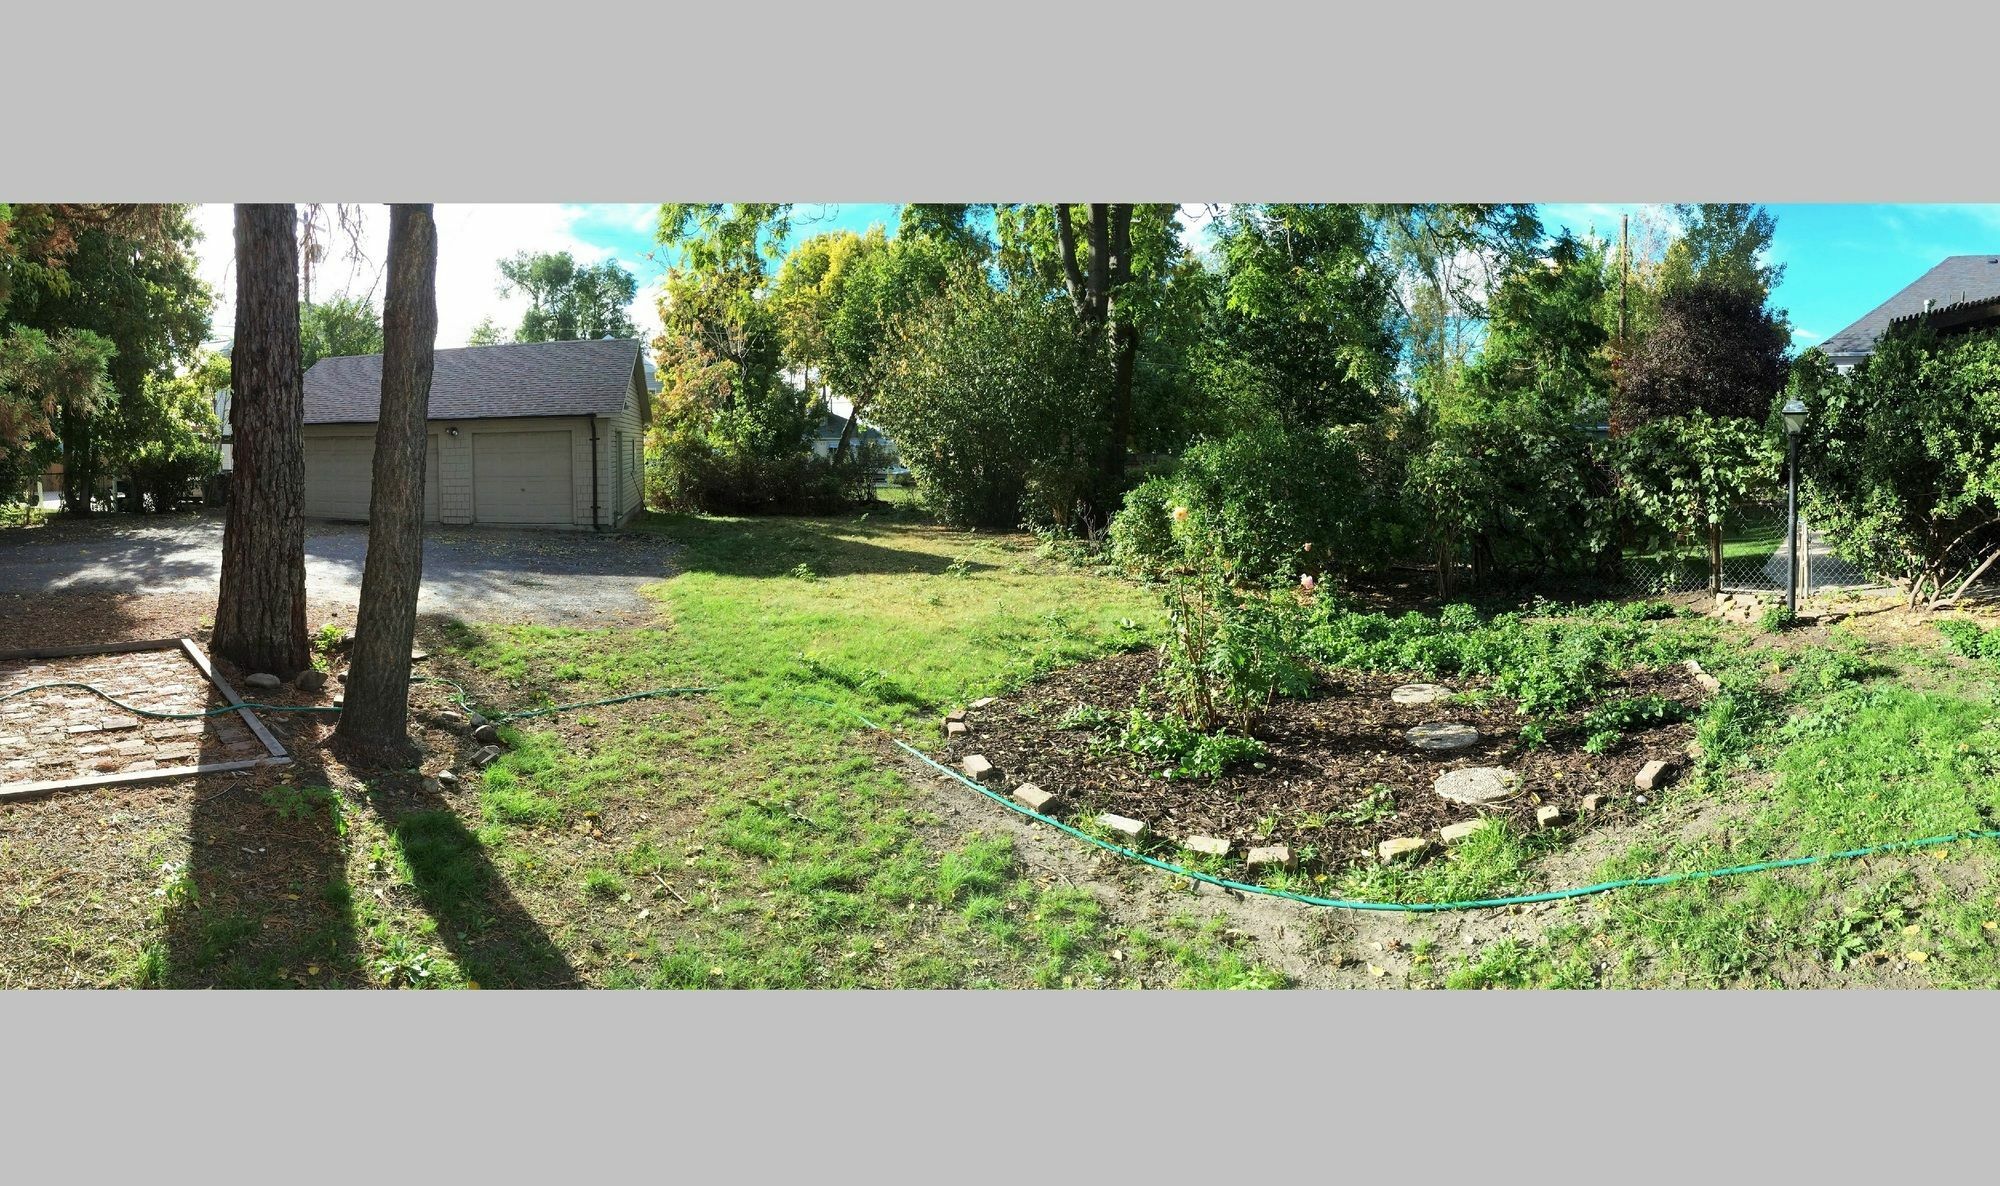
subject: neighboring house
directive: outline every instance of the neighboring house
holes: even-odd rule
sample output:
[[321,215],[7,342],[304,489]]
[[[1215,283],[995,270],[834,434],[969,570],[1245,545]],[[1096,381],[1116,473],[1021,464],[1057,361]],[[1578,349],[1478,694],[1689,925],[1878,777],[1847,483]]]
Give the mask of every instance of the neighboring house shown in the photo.
[[1846,373],[1874,351],[1878,339],[1894,324],[1908,324],[1929,313],[1938,329],[1966,328],[1981,315],[1993,316],[1995,303],[2000,301],[2000,254],[1950,256],[1905,288],[1819,346],[1840,373]]
[[[437,350],[430,396],[425,479],[425,520],[435,523],[583,529],[617,527],[642,509],[642,438],[652,410],[640,344],[628,339],[513,344]],[[305,375],[305,512],[309,517],[360,521],[368,517],[375,425],[379,412],[382,357],[377,355],[322,358]]]
[[[813,430],[808,442],[814,455],[823,459],[831,459],[838,447],[847,418],[844,414],[828,411]],[[876,457],[889,473],[901,472],[895,445],[880,430],[863,422],[857,424],[852,439],[852,445],[864,446],[874,450]]]

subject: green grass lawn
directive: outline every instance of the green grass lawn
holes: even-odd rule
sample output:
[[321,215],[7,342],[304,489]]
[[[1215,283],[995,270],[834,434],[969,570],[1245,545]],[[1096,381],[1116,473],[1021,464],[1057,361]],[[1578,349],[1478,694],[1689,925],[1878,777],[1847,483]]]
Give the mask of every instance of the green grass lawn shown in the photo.
[[894,512],[823,520],[650,517],[635,528],[676,541],[680,572],[650,589],[657,621],[600,630],[466,624],[451,626],[437,657],[498,710],[591,699],[665,685],[714,685],[715,695],[628,703],[504,726],[510,747],[458,810],[370,811],[333,795],[305,792],[299,812],[321,822],[340,868],[303,896],[323,899],[324,925],[305,928],[290,953],[246,948],[239,914],[166,895],[157,924],[183,938],[145,944],[127,974],[138,983],[364,983],[446,987],[568,984],[659,987],[1278,986],[1284,979],[1238,954],[1222,923],[1190,911],[1148,931],[1117,924],[1091,894],[1028,868],[1000,830],[944,825],[932,790],[914,787],[895,751],[856,721],[856,712],[929,744],[945,708],[1015,686],[1039,672],[1149,640],[1159,617],[1154,596],[1134,584],[1039,556],[1033,539],[947,532]]
[[[21,951],[90,982],[180,986],[691,987],[1278,986],[1287,982],[1209,898],[1137,925],[1047,863],[1076,844],[1052,833],[1021,852],[998,807],[919,777],[856,713],[930,746],[944,710],[1068,664],[1152,641],[1162,620],[1153,592],[1040,553],[1033,539],[947,532],[900,510],[827,519],[648,518],[635,528],[673,540],[678,553],[635,620],[595,630],[458,622],[430,640],[433,667],[466,683],[489,710],[520,710],[665,686],[712,685],[715,694],[634,701],[508,723],[506,755],[450,795],[330,777],[304,762],[262,792],[230,785],[195,796],[54,801],[34,844],[0,833],[0,901]],[[1704,762],[1667,795],[1679,813],[1629,815],[1586,865],[1570,857],[1571,835],[1493,830],[1415,867],[1353,870],[1342,885],[1295,888],[1415,898],[1474,896],[1733,864],[2000,824],[2000,665],[1949,651],[1928,624],[1888,633],[1864,623],[1788,638],[1678,617],[1639,625],[1674,655],[1691,646],[1726,685],[1695,722]],[[1422,960],[1372,983],[1448,987],[1990,984],[2000,977],[2000,878],[1991,844],[1961,843],[1936,850],[1577,900],[1483,946],[1445,940],[1463,917],[1373,918]],[[202,856],[219,852],[247,871],[232,883]],[[131,877],[78,886],[78,869],[117,870]],[[41,974],[0,967],[0,984],[46,983]],[[1360,946],[1330,960],[1395,962]],[[418,685],[429,712],[444,707],[441,685]]]

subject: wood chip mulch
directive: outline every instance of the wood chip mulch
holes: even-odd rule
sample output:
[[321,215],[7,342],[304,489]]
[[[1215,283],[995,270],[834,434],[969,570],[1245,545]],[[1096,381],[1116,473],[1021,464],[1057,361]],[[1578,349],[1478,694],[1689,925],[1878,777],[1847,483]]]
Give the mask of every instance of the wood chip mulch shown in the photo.
[[[1000,769],[1003,791],[1029,781],[1061,796],[1061,817],[1081,820],[1105,811],[1149,822],[1156,837],[1175,842],[1196,834],[1230,839],[1238,846],[1280,843],[1325,869],[1375,859],[1375,846],[1385,838],[1436,835],[1439,827],[1487,814],[1507,817],[1524,830],[1535,829],[1537,807],[1556,804],[1578,819],[1583,796],[1603,792],[1613,804],[1629,802],[1638,768],[1651,759],[1685,760],[1693,726],[1682,721],[1631,732],[1604,755],[1587,753],[1577,713],[1562,726],[1549,725],[1546,745],[1529,749],[1519,737],[1525,718],[1512,701],[1494,697],[1481,704],[1395,705],[1390,689],[1409,682],[1440,682],[1461,693],[1481,686],[1476,681],[1433,680],[1417,673],[1331,673],[1310,700],[1279,701],[1252,732],[1269,752],[1255,763],[1238,763],[1218,779],[1167,779],[1112,744],[1128,711],[1145,689],[1156,712],[1163,704],[1156,651],[1125,653],[1060,671],[967,716],[971,729],[947,745],[949,764],[979,753]],[[1521,794],[1503,804],[1477,809],[1441,799],[1433,784],[1447,769],[1500,765],[1520,775]],[[1685,705],[1691,717],[1703,697],[1687,671],[1677,668],[1626,672],[1602,699],[1658,695]],[[1413,725],[1453,721],[1476,726],[1482,738],[1469,749],[1433,756],[1417,750],[1403,736]],[[1061,728],[1063,716],[1082,704],[1111,712],[1115,723],[1098,730]],[[1385,788],[1393,806],[1386,813],[1369,808]]]

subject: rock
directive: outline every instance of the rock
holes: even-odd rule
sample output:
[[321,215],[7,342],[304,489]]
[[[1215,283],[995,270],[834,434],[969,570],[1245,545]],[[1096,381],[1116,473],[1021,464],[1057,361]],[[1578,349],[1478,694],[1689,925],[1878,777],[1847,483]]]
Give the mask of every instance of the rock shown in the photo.
[[1643,794],[1634,795],[1633,801],[1635,805],[1641,806],[1645,806],[1649,801],[1647,796]]
[[1458,723],[1432,723],[1414,727],[1405,734],[1407,738],[1415,747],[1428,752],[1450,752],[1467,748],[1477,743],[1480,736],[1475,727]]
[[1149,826],[1146,822],[1110,813],[1103,813],[1098,816],[1099,825],[1119,837],[1129,842],[1136,842],[1145,838],[1149,832]]
[[265,689],[275,689],[282,686],[283,681],[274,675],[260,672],[251,674],[245,677],[245,684],[250,687]]
[[1251,847],[1246,855],[1246,864],[1253,869],[1277,867],[1288,869],[1293,867],[1295,858],[1288,846],[1281,845]]
[[984,783],[998,778],[998,771],[983,755],[973,754],[963,758],[961,765],[963,772],[974,781]]
[[962,720],[948,720],[945,726],[945,732],[948,740],[967,735],[970,731],[968,725]]
[[488,719],[476,711],[469,711],[467,717],[469,724],[475,729],[488,723]]
[[1608,804],[1608,797],[1600,793],[1592,793],[1584,796],[1581,801],[1581,809],[1587,813],[1593,813],[1604,809]]
[[1468,838],[1478,831],[1488,826],[1492,821],[1483,818],[1447,825],[1440,829],[1440,837],[1447,845],[1458,843]]
[[344,670],[335,674],[335,679],[339,682],[343,684],[347,681],[347,672]]
[[1722,687],[1719,679],[1704,672],[1694,676],[1695,683],[1705,692],[1712,694],[1719,691]]
[[500,738],[496,727],[490,723],[482,723],[472,730],[472,737],[477,741],[490,745],[497,744]]
[[1693,658],[1689,658],[1683,661],[1684,668],[1692,675],[1698,676],[1704,673],[1703,669],[1697,659]]
[[1227,839],[1201,835],[1190,835],[1183,838],[1181,846],[1192,852],[1219,857],[1227,857],[1232,849],[1232,843]]
[[945,715],[945,721],[947,726],[952,723],[963,723],[965,719],[966,713],[966,709],[955,709]]
[[428,652],[420,650],[413,650],[410,655],[410,660],[412,663],[419,662],[426,660],[430,657]]
[[1401,860],[1414,860],[1428,852],[1432,846],[1432,841],[1425,837],[1399,837],[1382,841],[1377,848],[1379,859],[1386,863]]
[[1537,808],[1536,817],[1538,827],[1545,829],[1552,828],[1560,825],[1566,821],[1568,817],[1566,812],[1559,806],[1551,804]]
[[445,769],[438,772],[435,777],[439,783],[449,786],[458,782],[458,777],[455,772],[449,769]]
[[981,710],[997,702],[997,698],[988,696],[972,701],[967,707],[971,710]]
[[324,688],[328,680],[326,673],[317,669],[308,669],[295,678],[294,686],[304,691],[315,692]]
[[1520,792],[1520,778],[1503,767],[1470,767],[1446,772],[1435,780],[1434,787],[1437,794],[1450,801],[1475,806],[1487,805],[1511,799]]
[[1033,783],[1024,783],[1012,792],[1011,799],[1032,811],[1042,814],[1048,814],[1054,807],[1058,799],[1058,795],[1043,790]]
[[1672,778],[1675,772],[1675,764],[1669,760],[1653,760],[1645,763],[1634,776],[1634,784],[1637,789],[1644,791],[1656,790]]
[[355,640],[355,635],[351,629],[343,629],[333,643],[331,649],[335,651],[345,651],[351,649]]
[[1421,705],[1428,704],[1447,698],[1452,694],[1450,689],[1443,686],[1430,683],[1413,683],[1396,687],[1391,692],[1391,700],[1398,705]]
[[476,751],[472,758],[474,765],[482,768],[491,764],[502,755],[499,746],[487,745]]
[[437,719],[442,724],[450,726],[459,726],[466,724],[466,717],[461,713],[450,711],[443,711],[438,714]]

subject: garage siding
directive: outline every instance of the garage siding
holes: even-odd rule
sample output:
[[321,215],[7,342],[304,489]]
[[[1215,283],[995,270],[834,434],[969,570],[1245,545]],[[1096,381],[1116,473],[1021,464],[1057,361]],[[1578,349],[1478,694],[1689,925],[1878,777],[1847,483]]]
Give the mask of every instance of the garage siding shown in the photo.
[[[371,497],[374,437],[370,426],[329,426],[309,428],[304,432],[305,460],[303,515],[308,517],[352,521],[367,521]],[[426,455],[425,520],[432,523],[440,520],[439,475],[439,436],[434,432],[428,437]]]
[[[631,519],[643,506],[644,428],[642,379],[635,375],[622,410],[613,416],[531,417],[431,421],[426,484],[426,520],[450,525],[553,526],[589,530],[593,524],[592,420],[598,437],[596,465],[598,523],[610,528]],[[366,520],[372,467],[373,425],[330,424],[306,426],[306,515],[315,518]],[[542,473],[521,475],[510,495],[503,487],[486,488],[510,454]],[[568,457],[568,475],[559,476],[547,454],[559,448]],[[565,520],[561,488],[566,481],[569,495]],[[482,459],[489,478],[481,480]]]

